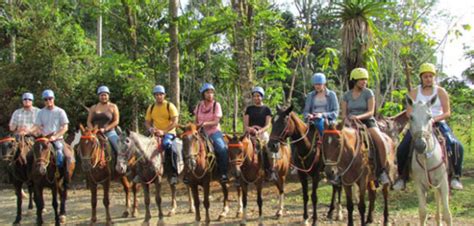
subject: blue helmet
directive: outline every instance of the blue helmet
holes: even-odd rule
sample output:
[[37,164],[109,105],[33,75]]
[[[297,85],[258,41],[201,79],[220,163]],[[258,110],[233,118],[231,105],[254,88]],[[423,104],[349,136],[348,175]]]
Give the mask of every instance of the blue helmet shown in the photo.
[[97,93],[98,95],[105,92],[105,93],[110,94],[110,91],[108,87],[106,86],[100,86],[97,91]]
[[53,98],[55,97],[54,93],[51,89],[48,89],[44,90],[42,94],[42,98]]
[[165,88],[161,85],[156,85],[153,89],[153,94],[160,93],[165,94],[166,92],[165,93]]
[[204,83],[202,87],[201,87],[199,91],[200,91],[201,95],[202,94],[206,91],[210,89],[215,90],[214,86],[212,84],[208,83]]
[[22,100],[27,99],[34,100],[34,97],[32,93],[28,92],[24,93],[22,96]]
[[265,94],[265,93],[263,88],[258,86],[256,88],[255,86],[252,90],[252,96],[255,92],[259,93],[263,98]]
[[326,76],[322,73],[315,73],[312,78],[312,83],[313,85],[318,84],[326,84]]

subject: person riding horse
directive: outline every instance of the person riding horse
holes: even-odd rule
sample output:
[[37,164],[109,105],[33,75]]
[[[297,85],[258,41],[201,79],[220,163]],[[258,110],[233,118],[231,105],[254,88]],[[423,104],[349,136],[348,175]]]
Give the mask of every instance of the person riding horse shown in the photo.
[[[244,128],[245,132],[252,136],[252,141],[257,148],[259,149],[268,143],[269,135],[267,131],[270,127],[270,124],[272,115],[271,110],[268,106],[264,105],[262,100],[265,95],[264,88],[256,86],[252,91],[252,98],[254,105],[248,106],[246,109],[243,120],[244,124]],[[263,163],[266,175],[266,181],[276,181],[277,177],[270,166],[269,158],[266,152],[263,152],[264,158]],[[258,145],[257,144],[258,142],[262,142]]]
[[351,84],[353,87],[343,95],[343,100],[341,105],[343,122],[347,118],[352,120],[361,121],[367,128],[375,144],[378,154],[378,158],[381,169],[380,174],[378,177],[380,183],[384,185],[390,183],[390,180],[387,173],[388,162],[387,161],[387,150],[389,150],[378,126],[374,117],[375,109],[375,98],[372,90],[368,89],[367,86],[369,76],[368,71],[364,68],[356,68],[351,71],[350,76]]
[[324,128],[326,118],[330,123],[335,122],[335,121],[339,113],[339,103],[335,92],[331,90],[326,87],[326,76],[322,73],[315,73],[312,78],[312,83],[314,90],[309,93],[306,98],[304,110],[303,112],[304,118],[312,122],[311,124],[315,126],[319,133],[319,138],[322,139]]
[[223,138],[223,134],[220,128],[220,120],[223,115],[222,112],[221,105],[214,99],[215,89],[213,85],[209,83],[205,83],[199,90],[202,98],[202,101],[199,102],[194,111],[196,124],[201,128],[203,128],[204,135],[208,137],[212,142],[217,159],[216,158],[218,167],[221,177],[220,179],[222,183],[228,182],[227,170],[228,168],[228,159],[227,146]]
[[[434,64],[425,63],[420,66],[419,73],[421,84],[415,89],[410,92],[410,97],[417,102],[421,101],[426,102],[435,96],[437,96],[437,100],[431,107],[434,126],[438,128],[441,132],[446,141],[447,151],[454,168],[454,175],[450,184],[452,189],[460,190],[464,188],[460,181],[462,170],[463,155],[464,149],[461,143],[454,135],[445,120],[449,118],[451,114],[449,99],[449,97],[445,89],[435,84],[436,69]],[[397,160],[399,175],[400,175],[393,187],[396,190],[401,190],[405,188],[405,183],[407,179],[407,168],[410,145],[412,138],[412,134],[408,131],[397,149]],[[412,111],[412,106],[408,105],[406,113],[408,117]]]
[[178,181],[178,164],[177,160],[178,154],[176,148],[172,143],[176,136],[176,127],[178,124],[178,120],[179,114],[177,109],[174,104],[166,100],[165,99],[166,94],[164,86],[158,85],[153,88],[153,94],[155,98],[155,103],[154,103],[148,107],[145,118],[145,126],[150,133],[156,135],[157,139],[163,137],[161,144],[161,148],[165,151],[165,171],[168,172],[168,179],[171,184],[176,184]]
[[[75,162],[74,156],[68,148],[64,148],[65,144],[63,138],[63,136],[68,129],[69,121],[66,112],[62,108],[55,106],[55,96],[53,90],[47,89],[42,92],[42,97],[45,103],[45,107],[40,110],[35,121],[35,126],[38,133],[45,135],[51,135],[48,141],[52,142],[54,148],[56,152],[56,163],[59,168],[66,167],[65,174],[63,183],[65,188],[67,188],[69,183],[70,177],[71,172],[68,173],[69,165]],[[63,163],[66,157],[66,166]]]
[[112,103],[109,98],[110,92],[109,88],[106,86],[100,86],[97,91],[97,95],[99,96],[99,102],[91,107],[90,107],[87,120],[87,126],[90,128],[98,127],[101,134],[108,138],[113,152],[114,157],[118,151],[119,136],[116,131],[116,127],[118,126],[119,122],[119,110],[116,104]]

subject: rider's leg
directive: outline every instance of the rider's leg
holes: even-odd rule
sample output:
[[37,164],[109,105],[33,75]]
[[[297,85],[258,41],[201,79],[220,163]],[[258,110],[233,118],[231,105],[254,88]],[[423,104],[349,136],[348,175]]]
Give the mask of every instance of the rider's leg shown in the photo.
[[387,152],[388,148],[386,147],[386,143],[384,138],[382,136],[381,132],[378,127],[372,127],[368,129],[373,140],[374,140],[378,154],[379,163],[382,170],[381,171],[381,175],[380,173],[379,179],[382,184],[386,184],[390,182],[386,171],[387,167]]
[[221,180],[222,182],[226,182],[228,181],[227,174],[228,160],[227,151],[227,147],[224,141],[223,137],[222,132],[218,131],[209,136],[213,142],[214,149],[216,154],[219,171],[221,175]]
[[454,171],[454,175],[451,182],[451,187],[454,189],[462,189],[463,187],[460,181],[460,178],[462,174],[462,165],[463,161],[464,149],[460,141],[456,138],[446,122],[437,122],[436,125],[437,125],[446,141],[446,146],[450,160],[453,164]]
[[324,129],[324,123],[325,119],[323,118],[316,118],[313,122],[313,123],[317,129],[319,133],[319,137],[322,138]]
[[105,136],[108,138],[109,142],[111,145],[114,156],[118,153],[119,150],[118,145],[119,141],[119,137],[115,129],[113,129],[105,133]]
[[165,151],[165,165],[166,169],[169,173],[169,179],[171,184],[173,184],[177,183],[177,175],[178,177],[177,168],[177,156],[176,151],[172,143],[175,136],[174,134],[166,134],[163,138],[162,143],[162,147]]

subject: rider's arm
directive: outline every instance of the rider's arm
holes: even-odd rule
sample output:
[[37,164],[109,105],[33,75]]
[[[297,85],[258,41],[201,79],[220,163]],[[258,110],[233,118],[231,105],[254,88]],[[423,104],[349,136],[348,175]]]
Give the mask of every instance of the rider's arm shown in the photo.
[[261,131],[263,132],[270,128],[271,121],[272,117],[269,115],[266,116],[265,126],[258,131]]
[[367,119],[373,116],[374,116],[375,102],[375,98],[376,97],[373,96],[369,97],[369,98],[367,103],[368,107],[367,113],[366,111],[365,113],[355,116],[357,119],[362,120]]
[[63,124],[57,132],[56,132],[52,135],[51,140],[54,140],[52,141],[57,140],[55,139],[62,136],[67,132],[68,128],[68,124],[66,123],[67,124]]
[[247,131],[249,128],[249,115],[247,113],[247,111],[243,118],[244,131]]
[[174,129],[178,124],[179,117],[177,115],[176,117],[172,117],[170,120],[170,124],[169,125],[164,131],[166,133]]
[[18,123],[17,116],[17,111],[13,111],[15,112],[12,114],[11,120],[10,118],[9,128],[11,132],[15,132],[17,129],[17,121]]
[[449,97],[444,88],[438,87],[438,97],[440,100],[443,112],[444,113],[440,115],[433,118],[434,122],[438,122],[446,119],[450,117],[451,113],[450,108]]
[[114,103],[112,106],[113,119],[111,123],[107,125],[104,129],[106,131],[108,131],[118,126],[119,122],[119,118],[120,116],[118,108]]
[[339,113],[339,103],[336,95],[334,92],[330,92],[328,96],[328,100],[329,110],[328,112],[324,112],[323,115],[326,118],[330,118],[328,119],[334,120],[336,119]]
[[89,108],[87,122],[87,127],[89,128],[93,128],[92,119],[92,114],[95,110],[95,106],[97,105],[93,105],[93,106]]
[[344,121],[347,116],[347,102],[344,100],[342,100],[341,105],[341,117],[343,121]]

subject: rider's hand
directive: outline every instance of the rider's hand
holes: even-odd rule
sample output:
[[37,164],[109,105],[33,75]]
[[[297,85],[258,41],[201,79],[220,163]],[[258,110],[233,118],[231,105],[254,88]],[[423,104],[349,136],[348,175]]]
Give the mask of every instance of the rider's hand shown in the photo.
[[352,114],[349,118],[349,119],[354,120],[358,120],[357,116],[353,115]]
[[149,134],[155,134],[155,128],[151,127],[147,130],[151,133]]
[[157,130],[159,129],[155,130],[155,135],[158,136],[163,136],[164,135],[164,131],[162,130]]
[[49,139],[50,142],[52,142],[56,140],[58,138],[54,135],[52,135]]
[[314,118],[322,118],[323,114],[322,116],[322,113],[316,113],[312,115],[314,120]]
[[100,128],[99,131],[100,133],[104,134],[105,133],[105,129],[104,128]]

